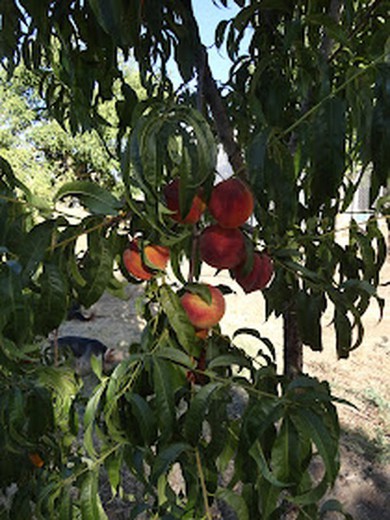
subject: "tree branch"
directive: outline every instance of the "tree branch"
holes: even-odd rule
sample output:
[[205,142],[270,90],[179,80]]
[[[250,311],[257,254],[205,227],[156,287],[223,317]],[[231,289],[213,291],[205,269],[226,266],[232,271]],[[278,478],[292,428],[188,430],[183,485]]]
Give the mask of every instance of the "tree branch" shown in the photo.
[[244,179],[247,179],[247,171],[240,146],[235,139],[233,129],[228,116],[224,103],[209,65],[207,52],[204,47],[201,41],[198,24],[194,14],[191,0],[182,0],[185,10],[185,21],[186,27],[188,27],[193,38],[195,66],[198,77],[198,87],[204,91],[198,91],[198,99],[205,99],[212,113],[219,138],[228,157],[230,163],[236,175]]

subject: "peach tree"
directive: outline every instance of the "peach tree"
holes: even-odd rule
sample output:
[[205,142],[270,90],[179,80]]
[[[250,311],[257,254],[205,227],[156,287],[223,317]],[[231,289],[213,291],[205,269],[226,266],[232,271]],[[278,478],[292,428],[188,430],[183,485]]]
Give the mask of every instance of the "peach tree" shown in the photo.
[[[303,346],[322,350],[322,318],[330,302],[334,308],[335,343],[338,357],[345,357],[363,341],[362,317],[373,297],[382,311],[384,302],[375,294],[387,250],[376,217],[387,212],[388,202],[383,193],[389,174],[389,127],[388,2],[335,0],[287,2],[235,0],[236,14],[228,20],[227,0],[217,1],[222,19],[215,32],[215,44],[226,49],[231,65],[229,81],[223,87],[214,80],[190,0],[114,0],[62,1],[4,0],[0,6],[0,46],[2,63],[11,76],[19,59],[39,78],[42,98],[58,121],[72,133],[109,125],[99,110],[101,101],[115,99],[116,147],[124,190],[119,196],[93,181],[74,181],[58,187],[52,204],[77,199],[87,213],[76,223],[35,197],[32,190],[16,178],[8,161],[0,159],[0,418],[0,486],[4,493],[12,483],[18,484],[3,510],[4,518],[107,518],[110,497],[101,495],[101,478],[108,480],[112,495],[126,498],[129,518],[212,518],[217,508],[228,508],[240,519],[277,519],[290,512],[296,518],[321,518],[333,510],[349,516],[335,500],[321,501],[337,477],[339,465],[338,446],[340,431],[334,397],[328,384],[303,373]],[[123,285],[118,270],[128,283],[143,283],[143,298],[137,309],[145,324],[138,342],[131,345],[126,359],[107,376],[96,361],[92,363],[99,382],[88,396],[70,367],[48,364],[41,353],[42,339],[61,324],[73,299],[88,308],[108,290],[120,295]],[[219,326],[231,289],[218,282],[218,270],[227,270],[244,292],[263,291],[267,317],[280,315],[284,324],[284,372],[277,370],[274,344],[257,329],[240,328],[229,338]],[[363,227],[351,219],[347,245],[336,242],[336,216],[347,209],[365,171],[370,172],[370,204],[374,211]],[[137,64],[147,97],[142,100],[126,81],[123,68],[128,60]],[[217,158],[218,147],[224,148],[235,175],[222,183]],[[239,336],[250,335],[259,345],[256,356],[239,347]],[[184,84],[175,88],[167,72],[175,60]],[[124,492],[130,474],[143,498],[136,500]],[[216,270],[215,284],[207,285],[201,276],[205,263]],[[314,481],[309,465],[319,457],[324,467],[319,481]],[[245,37],[250,40],[244,52],[239,45]],[[85,249],[78,248],[79,238],[85,238]],[[181,481],[182,492],[173,485],[174,479]]]

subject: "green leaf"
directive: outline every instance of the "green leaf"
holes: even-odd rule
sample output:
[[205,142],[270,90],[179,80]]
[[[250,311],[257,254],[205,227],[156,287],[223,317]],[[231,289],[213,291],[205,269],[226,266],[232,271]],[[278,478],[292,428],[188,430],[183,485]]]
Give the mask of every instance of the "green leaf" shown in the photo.
[[66,278],[55,263],[45,263],[43,272],[39,279],[40,290],[41,292],[38,304],[36,318],[41,333],[46,334],[58,327],[65,317],[68,307],[68,290]]
[[294,496],[290,498],[291,502],[303,506],[308,506],[306,505],[317,504],[321,500],[328,489],[329,483],[327,477],[325,476],[318,485],[306,492],[300,495]]
[[211,370],[216,368],[225,367],[229,367],[237,364],[241,368],[247,368],[250,370],[252,367],[252,363],[244,354],[236,353],[234,354],[224,354],[216,357],[211,360],[208,365],[208,369]]
[[322,335],[321,318],[322,314],[325,309],[325,302],[323,294],[316,294],[312,292],[309,293],[302,290],[297,293],[296,300],[296,305],[298,324],[301,337],[303,343],[310,346],[314,351],[322,351]]
[[77,197],[84,206],[93,214],[110,215],[117,215],[118,211],[123,205],[108,191],[99,185],[95,183],[87,181],[74,181],[64,184],[58,191],[55,196],[55,201],[60,200],[68,196]]
[[59,520],[72,520],[72,495],[69,488],[64,490],[62,494],[61,501],[59,509]]
[[322,505],[320,509],[320,518],[326,518],[328,512],[335,512],[343,514],[345,519],[349,520],[353,520],[353,516],[344,511],[342,505],[338,500],[334,499],[330,499],[325,502]]
[[348,358],[351,349],[352,343],[352,327],[348,317],[346,313],[345,309],[341,309],[336,307],[334,321],[336,333],[336,347],[337,353],[339,358]]
[[174,368],[165,360],[154,358],[153,361],[153,381],[155,394],[156,408],[160,427],[162,431],[161,434],[164,439],[169,439],[173,432],[176,419],[174,401],[174,394],[175,390],[174,385]]
[[208,383],[199,390],[194,397],[191,402],[189,409],[186,414],[184,422],[184,434],[186,438],[190,443],[192,445],[196,446],[199,440],[202,430],[203,421],[204,421],[209,404],[209,402],[212,397],[213,393],[222,387],[222,383]]
[[87,308],[91,307],[103,294],[111,280],[113,271],[113,259],[114,253],[110,246],[110,241],[103,236],[98,232],[88,234],[88,250],[86,258],[83,262],[83,268],[80,269],[80,273],[86,283],[81,286],[76,287],[78,295],[78,301]]
[[272,360],[275,361],[276,359],[276,352],[274,347],[272,343],[269,339],[262,336],[260,332],[256,329],[244,327],[237,329],[233,334],[233,339],[238,336],[243,334],[250,335],[261,341],[267,348],[272,356]]
[[254,459],[263,477],[271,484],[276,487],[281,488],[292,486],[294,482],[284,482],[278,479],[273,473],[268,466],[267,461],[260,443],[261,442],[257,441],[250,447],[249,452],[250,456]]
[[96,387],[92,396],[88,401],[85,411],[84,416],[84,427],[86,428],[94,422],[97,417],[97,411],[101,400],[103,395],[106,388],[106,382],[102,382]]
[[335,96],[323,102],[314,119],[311,135],[312,172],[310,177],[312,202],[314,208],[318,209],[320,205],[324,203],[329,204],[331,198],[336,196],[342,180],[345,167],[345,146],[346,126],[345,122],[346,110],[346,105],[344,100],[340,97]]
[[0,300],[2,304],[2,312],[0,315],[0,326],[3,330],[3,335],[19,344],[26,342],[31,335],[32,329],[32,321],[31,310],[29,304],[29,299],[23,295],[21,282],[21,278],[14,271],[9,265],[0,264]]
[[117,450],[115,452],[105,459],[104,465],[107,472],[108,477],[111,487],[112,493],[115,497],[121,480],[121,474],[122,458],[123,460],[122,453]]
[[138,394],[132,393],[126,393],[126,399],[131,405],[132,411],[138,423],[140,432],[144,441],[147,446],[151,445],[155,440],[157,433],[156,423],[156,419],[154,414],[149,404],[143,397]]
[[98,477],[98,473],[88,472],[86,477],[83,480],[80,487],[80,494],[81,514],[82,520],[108,520],[108,518],[104,511],[99,494]]
[[271,462],[271,466],[278,480],[285,482],[294,481],[297,485],[302,478],[301,469],[302,463],[300,459],[300,441],[298,432],[293,423],[287,416],[283,421],[272,448]]
[[242,496],[241,496],[229,489],[225,488],[218,488],[216,494],[217,500],[221,500],[227,504],[235,513],[238,520],[249,520],[249,512],[245,501]]
[[52,238],[57,222],[54,220],[46,220],[46,221],[38,224],[32,228],[25,238],[22,244],[19,245],[20,251],[20,261],[23,266],[23,276],[26,283],[34,275],[40,264],[48,253]]
[[185,368],[192,369],[195,367],[195,363],[192,357],[189,356],[185,353],[181,351],[176,348],[170,347],[160,347],[154,355],[160,358],[171,361],[176,364]]
[[166,473],[172,464],[177,461],[178,457],[184,452],[188,451],[189,453],[192,449],[188,443],[181,442],[177,442],[169,445],[158,453],[152,467],[152,471],[151,478],[152,482],[156,483],[158,479],[161,475]]
[[221,47],[223,42],[226,29],[229,22],[228,20],[222,20],[217,26],[215,32],[215,43],[218,49]]
[[202,284],[194,283],[193,284],[189,283],[190,284],[186,284],[185,289],[187,291],[197,295],[209,305],[211,305],[212,298],[211,294],[210,289],[206,284]]
[[310,437],[316,446],[323,460],[328,478],[330,483],[333,484],[337,475],[339,469],[338,446],[338,440],[325,421],[326,417],[318,415],[310,409],[301,408],[295,413],[290,415],[291,419],[294,423],[299,431],[306,437]]

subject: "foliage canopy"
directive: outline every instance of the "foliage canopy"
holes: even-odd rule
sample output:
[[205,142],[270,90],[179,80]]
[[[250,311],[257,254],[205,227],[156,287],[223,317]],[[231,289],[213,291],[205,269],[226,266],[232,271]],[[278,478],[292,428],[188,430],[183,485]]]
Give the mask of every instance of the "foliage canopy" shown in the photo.
[[[197,365],[206,348],[183,313],[178,296],[162,273],[147,284],[141,313],[146,323],[141,340],[108,378],[97,371],[100,380],[83,411],[84,445],[71,448],[78,431],[77,416],[77,382],[69,370],[41,365],[37,339],[48,334],[64,320],[72,298],[89,308],[107,289],[120,290],[113,268],[118,263],[124,276],[133,283],[121,261],[129,236],[170,247],[172,271],[181,285],[200,280],[201,266],[194,250],[199,229],[173,224],[163,200],[163,188],[172,178],[181,177],[181,210],[188,213],[193,196],[201,186],[208,201],[216,177],[218,145],[223,145],[235,174],[249,182],[255,197],[254,225],[244,227],[248,243],[271,254],[277,271],[265,293],[267,317],[274,313],[293,325],[296,340],[315,350],[322,350],[321,319],[330,301],[333,305],[337,356],[344,357],[361,344],[364,332],[361,319],[373,296],[382,311],[384,302],[375,294],[387,248],[374,211],[387,212],[386,197],[378,198],[388,183],[390,126],[389,2],[369,0],[237,1],[238,15],[221,21],[215,31],[216,46],[225,48],[232,64],[229,81],[221,88],[213,79],[190,0],[107,0],[69,1],[3,0],[0,6],[0,59],[10,78],[21,61],[30,73],[50,114],[78,140],[78,132],[95,131],[110,139],[122,172],[123,192],[119,194],[92,180],[75,180],[60,187],[54,201],[76,197],[89,213],[76,224],[53,212],[37,224],[30,209],[39,205],[32,191],[16,176],[5,157],[0,161],[0,295],[1,385],[0,414],[6,427],[0,435],[0,447],[5,454],[0,484],[30,482],[16,494],[10,515],[73,518],[79,510],[83,519],[106,517],[97,494],[100,466],[105,466],[114,492],[119,488],[121,465],[128,467],[144,486],[145,504],[133,508],[132,519],[145,510],[159,518],[211,518],[210,504],[216,499],[226,502],[240,518],[276,518],[293,507],[301,518],[321,518],[327,509],[342,509],[338,503],[327,503],[321,513],[316,504],[337,476],[339,428],[334,403],[327,384],[305,376],[277,376],[272,343],[252,329],[236,331],[256,337],[263,348],[254,360],[216,327],[207,341],[207,369]],[[347,209],[365,171],[370,171],[372,215],[363,228],[352,219],[346,246],[335,242],[336,215]],[[135,60],[148,98],[142,99],[124,73],[123,60]],[[178,461],[186,486],[186,497],[175,496],[165,472]],[[311,481],[308,465],[317,452],[322,459],[325,473],[319,485]],[[244,412],[237,419],[229,405],[238,390],[245,394]],[[169,62],[174,59],[184,82],[176,89],[168,75]],[[224,487],[217,477],[234,459],[234,474]],[[46,464],[38,471],[25,457],[38,452]],[[0,134],[4,148],[13,146],[11,126]],[[187,371],[202,375],[197,384],[188,382]],[[77,238],[86,235],[86,250],[78,251]],[[249,33],[250,45],[243,53],[239,42]],[[183,272],[183,258],[191,260],[190,277]],[[44,419],[37,424],[32,414],[38,406]],[[107,101],[116,113],[110,116],[101,107]],[[217,3],[223,19],[228,1]],[[81,492],[74,500],[69,492],[75,485]],[[286,351],[294,347],[287,332]],[[40,124],[33,129],[37,143]],[[21,464],[10,471],[16,457]],[[26,111],[27,124],[35,117]]]

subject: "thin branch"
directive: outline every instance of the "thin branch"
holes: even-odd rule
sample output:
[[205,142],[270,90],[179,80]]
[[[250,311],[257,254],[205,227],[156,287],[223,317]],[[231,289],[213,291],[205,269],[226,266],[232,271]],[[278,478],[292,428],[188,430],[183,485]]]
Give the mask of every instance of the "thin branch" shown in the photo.
[[204,474],[202,465],[198,448],[196,446],[195,451],[196,463],[199,475],[202,492],[204,503],[205,511],[207,520],[212,520],[212,515],[208,502],[208,494],[206,486]]

